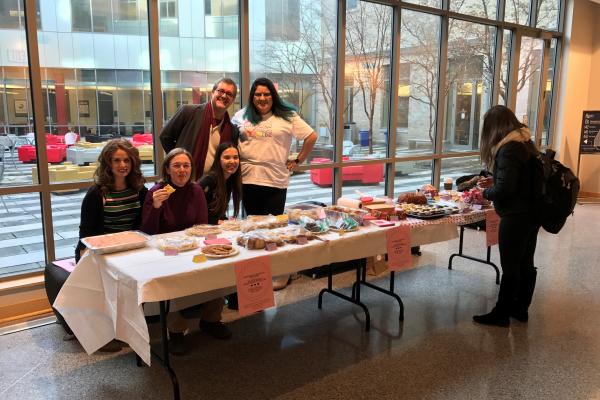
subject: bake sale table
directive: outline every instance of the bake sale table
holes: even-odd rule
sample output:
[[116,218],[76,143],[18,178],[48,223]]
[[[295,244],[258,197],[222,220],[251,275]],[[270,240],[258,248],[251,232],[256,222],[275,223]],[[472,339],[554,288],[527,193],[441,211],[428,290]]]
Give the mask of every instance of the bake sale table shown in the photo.
[[[90,251],[85,254],[62,288],[55,302],[54,306],[62,315],[87,353],[91,354],[112,340],[117,339],[127,343],[142,361],[151,365],[151,350],[149,333],[144,313],[144,304],[158,302],[160,307],[163,350],[162,356],[155,354],[169,372],[173,381],[174,398],[179,398],[177,378],[169,363],[166,317],[170,301],[200,294],[205,296],[204,301],[235,291],[236,280],[234,265],[242,261],[264,256],[269,257],[272,276],[278,276],[332,263],[353,260],[386,253],[386,228],[367,226],[356,231],[340,234],[331,232],[321,236],[322,240],[313,240],[303,245],[287,244],[273,251],[240,249],[239,254],[230,258],[212,259],[197,263],[192,260],[197,251],[182,252],[174,256],[165,256],[163,252],[153,245],[120,253],[100,254]],[[410,245],[416,246],[458,238],[457,226],[466,223],[463,216],[456,215],[433,220],[409,219],[397,222],[394,226],[405,225],[410,226]],[[357,277],[352,297],[341,295],[333,289],[330,274],[327,288],[319,294],[319,309],[323,293],[328,292],[362,306],[368,316],[368,311],[365,306],[360,304],[360,284],[365,284],[364,272],[362,278],[357,268]],[[401,299],[393,293],[393,273],[390,280],[390,290],[381,289],[400,300],[400,320],[403,313]],[[240,232],[226,231],[218,236],[228,238],[235,244],[235,238]],[[472,221],[483,219],[481,213]]]

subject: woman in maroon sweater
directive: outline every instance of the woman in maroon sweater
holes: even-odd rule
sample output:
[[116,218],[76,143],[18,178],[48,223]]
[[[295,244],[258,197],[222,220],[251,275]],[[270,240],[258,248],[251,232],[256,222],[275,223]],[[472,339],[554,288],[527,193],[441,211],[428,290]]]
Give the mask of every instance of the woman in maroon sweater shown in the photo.
[[[180,231],[197,224],[204,224],[208,222],[208,214],[206,200],[201,186],[195,183],[194,170],[191,154],[182,148],[175,148],[166,155],[161,171],[162,180],[148,191],[143,208],[141,230],[149,234],[156,234]],[[230,329],[220,321],[224,302],[222,297],[202,304],[201,311],[200,329],[218,339],[229,339],[231,335]],[[187,353],[184,339],[184,333],[187,328],[187,324],[180,313],[170,313],[168,319],[171,353],[178,355]],[[167,184],[174,189],[166,188]]]

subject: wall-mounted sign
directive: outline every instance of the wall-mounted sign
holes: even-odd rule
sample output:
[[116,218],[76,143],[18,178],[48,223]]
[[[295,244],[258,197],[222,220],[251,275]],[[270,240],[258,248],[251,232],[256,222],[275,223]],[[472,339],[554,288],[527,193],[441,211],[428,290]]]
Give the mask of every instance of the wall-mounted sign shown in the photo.
[[600,111],[583,111],[580,146],[580,154],[585,154],[600,153]]
[[78,109],[79,117],[86,117],[84,118],[90,117],[89,101],[87,100],[79,100],[78,103]]
[[27,101],[22,99],[15,99],[14,102],[15,113],[15,117],[27,117],[28,115]]

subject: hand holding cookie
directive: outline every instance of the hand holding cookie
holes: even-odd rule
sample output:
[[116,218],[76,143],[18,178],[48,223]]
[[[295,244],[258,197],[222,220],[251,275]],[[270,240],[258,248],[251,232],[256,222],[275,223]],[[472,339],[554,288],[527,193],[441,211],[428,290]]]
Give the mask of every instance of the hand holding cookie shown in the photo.
[[164,187],[153,192],[153,207],[157,209],[161,207],[164,201],[168,199],[171,194],[171,193],[175,192],[176,188],[175,190],[171,185],[168,184],[164,186]]

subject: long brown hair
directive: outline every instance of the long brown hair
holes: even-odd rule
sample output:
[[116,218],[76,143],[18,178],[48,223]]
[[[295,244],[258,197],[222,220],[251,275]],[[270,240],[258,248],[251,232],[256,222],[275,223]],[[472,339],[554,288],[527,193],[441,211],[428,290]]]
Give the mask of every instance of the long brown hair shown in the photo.
[[482,162],[488,167],[492,165],[494,160],[493,148],[506,136],[511,132],[523,128],[528,127],[519,121],[511,109],[502,105],[496,105],[489,109],[484,116],[484,120],[481,135],[480,154]]
[[234,213],[233,217],[239,216],[240,203],[242,195],[241,166],[241,162],[235,172],[227,179],[225,179],[220,159],[223,152],[230,148],[235,148],[239,155],[239,149],[230,142],[224,142],[217,147],[213,163],[207,175],[211,175],[216,182],[216,186],[212,200],[208,206],[209,214],[220,216],[226,212],[230,196],[233,198]]
[[133,146],[127,139],[113,139],[108,142],[102,150],[98,158],[98,166],[94,174],[94,181],[100,188],[102,193],[105,195],[111,192],[115,191],[115,179],[112,170],[111,164],[114,153],[118,150],[123,150],[128,156],[131,162],[131,168],[129,174],[125,177],[127,186],[139,193],[145,182],[140,168],[141,162],[138,149]]
[[192,156],[188,151],[183,148],[174,148],[166,155],[163,161],[161,168],[161,183],[170,183],[169,178],[169,174],[168,176],[167,170],[173,158],[181,154],[185,154],[190,161],[191,165],[191,169],[190,182],[195,181],[195,166],[193,161]]

